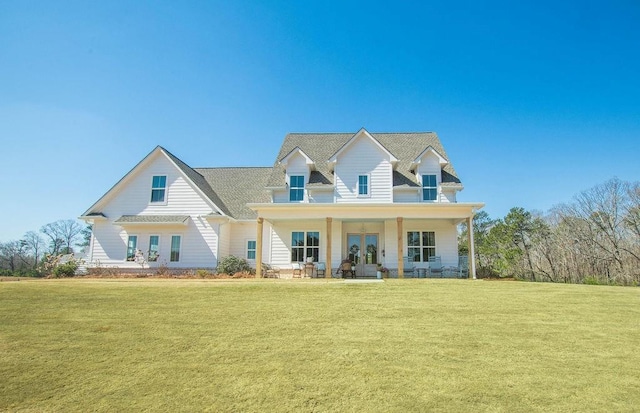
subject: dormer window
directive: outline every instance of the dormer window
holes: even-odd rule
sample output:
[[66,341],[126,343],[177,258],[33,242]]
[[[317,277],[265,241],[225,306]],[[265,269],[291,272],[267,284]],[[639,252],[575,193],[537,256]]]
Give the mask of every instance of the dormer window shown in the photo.
[[299,202],[304,200],[304,189],[305,181],[304,176],[299,175],[295,175],[290,177],[290,190],[289,188],[290,196],[290,202]]
[[360,197],[366,197],[370,195],[369,190],[369,176],[367,175],[359,175],[358,178],[358,186],[357,190],[359,198]]
[[152,180],[151,199],[150,203],[164,203],[166,199],[166,176],[153,176]]
[[423,201],[433,201],[437,200],[437,184],[436,175],[422,175],[422,191],[423,195],[422,197]]

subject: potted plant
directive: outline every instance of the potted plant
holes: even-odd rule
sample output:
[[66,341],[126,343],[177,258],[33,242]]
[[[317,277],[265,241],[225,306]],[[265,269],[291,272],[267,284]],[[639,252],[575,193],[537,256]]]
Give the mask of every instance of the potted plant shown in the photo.
[[383,264],[378,264],[377,267],[377,278],[380,279],[384,276],[384,278],[387,278],[388,271],[390,271],[385,267],[381,265]]

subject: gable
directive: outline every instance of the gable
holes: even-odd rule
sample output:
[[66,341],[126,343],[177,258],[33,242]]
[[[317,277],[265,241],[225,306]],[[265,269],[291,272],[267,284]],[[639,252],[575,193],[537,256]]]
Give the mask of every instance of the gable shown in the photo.
[[330,170],[334,170],[335,164],[339,162],[339,158],[353,150],[353,146],[357,145],[361,147],[364,145],[370,145],[378,149],[381,155],[389,160],[394,165],[397,161],[396,157],[383,145],[367,131],[363,128],[359,131],[329,158]]
[[[179,166],[173,159],[177,159],[160,147],[156,148],[140,162],[83,214],[84,217],[98,212],[111,218],[118,218],[114,215],[162,214],[183,214],[187,213],[200,214],[216,213],[225,214],[223,210],[211,201],[184,171],[186,164]],[[152,181],[154,176],[166,176],[166,201],[161,203],[150,203]],[[200,175],[192,170],[193,174]]]

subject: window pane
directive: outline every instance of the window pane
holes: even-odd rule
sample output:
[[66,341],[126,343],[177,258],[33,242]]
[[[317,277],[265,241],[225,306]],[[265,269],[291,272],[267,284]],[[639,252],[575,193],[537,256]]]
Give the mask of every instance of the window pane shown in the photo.
[[307,246],[319,246],[319,232],[307,232]]
[[128,237],[127,248],[127,253],[126,260],[128,261],[132,261],[135,259],[135,255],[137,247],[137,236],[130,236]]
[[165,189],[153,189],[151,192],[151,202],[164,202]]
[[428,258],[432,256],[435,256],[435,248],[433,247],[427,247],[423,248],[423,260],[424,262],[428,262]]
[[431,232],[423,232],[422,235],[422,245],[425,246],[435,247],[435,233],[430,231]]
[[292,245],[291,254],[291,262],[299,262],[304,261],[304,245],[305,237],[304,232],[292,232],[292,240],[291,247]]
[[368,195],[368,176],[366,175],[361,175],[359,176],[358,187],[358,194],[361,195]]
[[170,260],[171,262],[175,262],[179,261],[180,255],[180,247],[181,237],[179,236],[172,236],[171,241],[171,247]]
[[292,232],[292,246],[304,246],[304,232]]
[[159,254],[159,236],[150,236],[149,242],[148,261],[150,262],[154,262],[158,260]]
[[420,233],[416,231],[412,232],[408,232],[407,235],[407,245],[410,246],[420,246]]
[[165,188],[166,186],[166,176],[153,176],[152,181],[152,188],[154,189]]
[[421,261],[420,256],[420,248],[408,248],[408,253],[409,261],[417,262]]
[[255,260],[256,256],[256,241],[252,240],[248,240],[250,241],[247,241],[247,259],[251,260]]
[[433,188],[423,188],[423,200],[428,201],[436,200],[437,198],[437,189]]
[[290,201],[303,201],[304,197],[304,176],[290,176]]

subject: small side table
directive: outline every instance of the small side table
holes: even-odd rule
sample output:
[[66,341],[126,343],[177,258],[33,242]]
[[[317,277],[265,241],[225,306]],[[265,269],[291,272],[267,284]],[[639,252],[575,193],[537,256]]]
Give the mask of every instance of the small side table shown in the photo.
[[305,277],[312,278],[314,273],[315,267],[316,266],[312,263],[305,263],[304,267],[305,273]]

